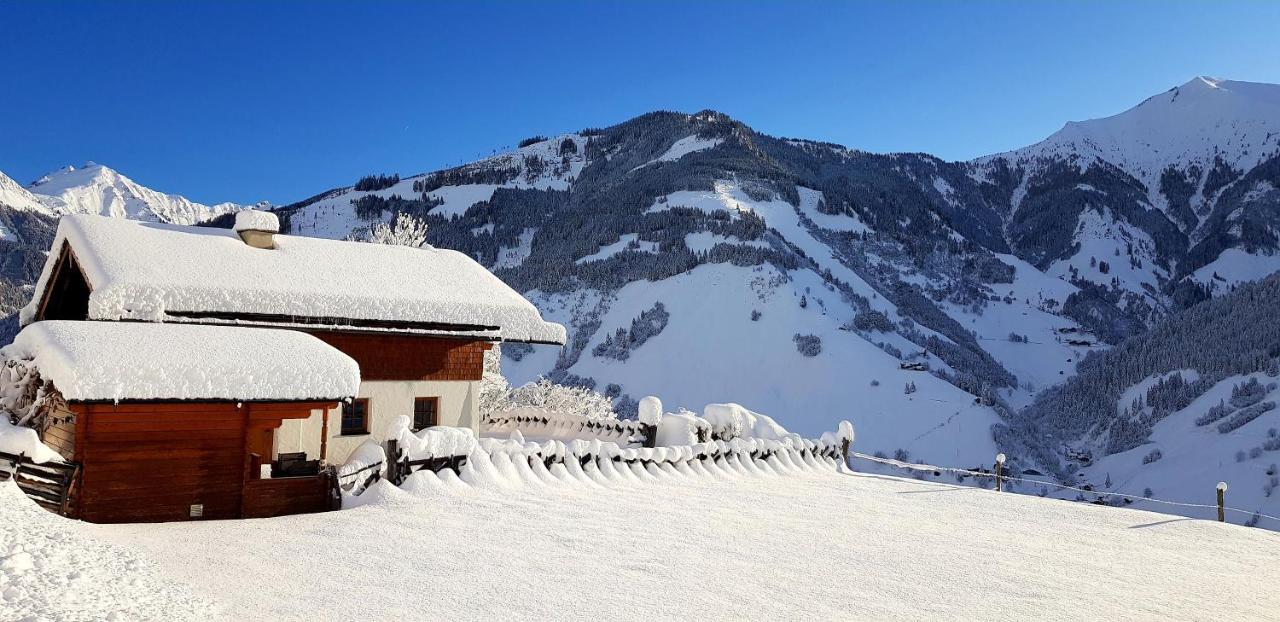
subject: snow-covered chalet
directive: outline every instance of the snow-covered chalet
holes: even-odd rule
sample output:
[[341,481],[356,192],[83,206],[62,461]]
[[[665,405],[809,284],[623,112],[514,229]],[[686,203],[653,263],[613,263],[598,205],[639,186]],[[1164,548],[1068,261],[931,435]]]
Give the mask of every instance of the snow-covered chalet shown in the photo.
[[92,522],[154,521],[265,516],[323,509],[334,497],[324,483],[324,464],[342,464],[359,444],[379,437],[395,417],[407,416],[415,429],[439,425],[477,429],[484,353],[499,341],[563,345],[565,328],[543,320],[534,306],[471,258],[454,251],[280,235],[275,214],[248,210],[237,215],[235,229],[158,224],[88,215],[64,215],[30,303],[20,313],[22,329],[4,355],[33,367],[53,399],[45,399],[41,438],[81,471],[66,513]]

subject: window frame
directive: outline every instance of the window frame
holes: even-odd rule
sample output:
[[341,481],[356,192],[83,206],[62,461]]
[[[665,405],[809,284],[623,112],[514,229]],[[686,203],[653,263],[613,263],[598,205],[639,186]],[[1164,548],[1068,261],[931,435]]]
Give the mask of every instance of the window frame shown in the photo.
[[[413,414],[411,420],[412,425],[411,430],[415,432],[431,427],[440,425],[440,396],[420,396],[414,398],[413,409]],[[431,425],[420,427],[418,425],[418,404],[428,402],[433,404]]]
[[[361,436],[368,435],[371,416],[371,402],[369,398],[355,398],[348,402],[344,402],[340,413],[339,432],[339,436]],[[363,403],[362,431],[356,432],[348,432],[346,425],[347,415],[347,410],[355,408],[359,403]]]

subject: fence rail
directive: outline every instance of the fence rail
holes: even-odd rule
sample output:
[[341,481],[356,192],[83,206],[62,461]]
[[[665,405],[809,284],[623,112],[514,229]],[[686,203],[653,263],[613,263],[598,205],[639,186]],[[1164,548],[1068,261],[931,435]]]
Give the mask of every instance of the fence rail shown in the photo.
[[[626,466],[637,465],[641,467],[671,465],[695,461],[717,461],[736,456],[742,459],[766,461],[782,452],[790,452],[802,458],[811,457],[838,460],[847,465],[849,453],[849,441],[824,441],[802,440],[797,444],[755,439],[737,439],[729,441],[710,441],[688,446],[651,448],[621,448],[611,443],[575,443],[575,450],[566,450],[567,446],[564,442],[534,443],[526,444],[516,451],[507,451],[506,442],[500,441],[490,444],[490,449],[478,448],[491,456],[506,452],[511,459],[527,459],[531,466],[536,461],[549,470],[556,464],[562,465],[573,459],[580,468],[594,463],[598,466],[605,461]],[[466,455],[432,456],[411,460],[395,440],[387,440],[387,480],[396,485],[402,484],[414,471],[427,470],[437,473],[448,470],[459,476],[468,459]]]
[[623,444],[635,444],[645,447],[655,447],[657,439],[656,426],[633,420],[605,419],[540,411],[533,409],[524,409],[486,416],[481,423],[481,432],[491,434],[506,434],[517,431],[524,433],[546,435],[553,438],[606,440]]
[[[916,464],[854,452],[850,452],[850,457],[915,472],[930,472],[935,476],[940,476],[943,472],[952,473],[978,478],[993,478],[999,491],[1002,482],[1016,482],[1042,486],[1055,489],[1055,491],[1067,490],[1077,492],[1083,495],[1095,495],[1094,504],[1106,504],[1102,498],[1115,498],[1130,503],[1136,500],[1177,507],[1208,509],[1218,509],[1220,522],[1224,520],[1223,515],[1228,512],[1274,521],[1280,525],[1280,517],[1225,505],[1223,493],[1227,490],[1225,484],[1219,484],[1217,489],[1219,502],[1215,504],[1204,504],[1173,501],[1146,496],[1126,493],[1101,491],[1076,487],[1053,481],[1026,478],[1002,474],[999,470],[991,471],[984,469],[967,469],[926,464]],[[997,459],[997,465],[1003,464]]]
[[71,503],[79,479],[80,465],[72,463],[54,462],[37,463],[25,454],[11,454],[0,451],[0,480],[13,478],[21,491],[42,507],[63,516],[68,515]]

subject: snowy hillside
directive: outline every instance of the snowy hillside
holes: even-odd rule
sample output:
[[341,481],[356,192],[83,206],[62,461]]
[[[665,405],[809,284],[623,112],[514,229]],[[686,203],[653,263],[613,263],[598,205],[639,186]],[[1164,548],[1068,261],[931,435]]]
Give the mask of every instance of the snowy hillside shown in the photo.
[[0,172],[0,206],[5,206],[16,210],[40,213],[47,215],[53,215],[54,211],[43,201],[2,172]]
[[[1062,130],[1031,146],[974,160],[970,175],[992,194],[1002,195],[1000,206],[1008,215],[1007,233],[1015,252],[1057,275],[1095,283],[1120,298],[1119,307],[1144,321],[1215,292],[1226,292],[1238,274],[1260,275],[1280,269],[1280,194],[1276,190],[1280,167],[1280,85],[1198,77],[1112,117],[1068,123]],[[1104,260],[1116,271],[1098,270]]]
[[[987,464],[997,447],[1065,478],[1064,445],[1105,454],[1129,451],[1155,431],[1108,410],[1074,418],[1036,398],[1071,381],[1081,364],[1153,329],[1162,319],[1280,269],[1280,86],[1198,78],[1113,117],[1072,124],[1037,145],[968,162],[946,162],[925,154],[873,154],[826,143],[764,135],[719,112],[654,112],[608,127],[522,141],[519,148],[462,166],[405,177],[374,174],[275,211],[289,234],[366,240],[374,226],[405,214],[426,221],[428,243],[467,253],[535,302],[545,316],[570,328],[565,350],[504,347],[504,371],[517,383],[541,376],[606,393],[624,416],[634,415],[638,395],[660,394],[673,409],[733,400],[776,417],[802,433],[813,433],[847,417],[863,431],[863,449],[949,465]],[[0,213],[7,253],[0,293],[17,304],[43,258],[52,214],[85,211],[176,223],[202,219],[235,206],[203,206],[142,188],[103,166],[57,172],[26,190],[0,183],[10,205]]]
[[[1079,480],[1090,484],[1097,490],[1158,497],[1170,501],[1206,504],[1219,480],[1230,482],[1228,496],[1231,506],[1280,517],[1280,420],[1278,378],[1262,373],[1231,376],[1212,385],[1186,407],[1170,413],[1154,425],[1147,443],[1130,450],[1102,457],[1080,470]],[[1211,518],[1214,510],[1202,508],[1198,512],[1179,507],[1176,512],[1206,518]],[[1167,506],[1138,500],[1133,507],[1170,512]],[[1193,370],[1180,374],[1189,381],[1199,376]],[[1247,515],[1232,518],[1247,523]],[[1260,525],[1276,529],[1278,525]]]
[[246,207],[231,203],[222,203],[211,206],[195,203],[180,195],[162,193],[143,186],[108,167],[91,162],[79,169],[68,166],[41,178],[27,187],[51,211],[58,214],[81,213],[177,224],[193,224]]
[[[1169,516],[883,476],[822,472],[780,475],[727,471],[718,476],[672,473],[645,483],[598,482],[564,479],[465,483],[455,477],[443,481],[426,471],[413,474],[401,489],[382,481],[349,510],[269,519],[133,525],[92,525],[58,518],[37,508],[10,484],[0,486],[0,617],[7,619],[243,620],[526,619],[557,617],[588,619],[952,619],[1265,620],[1280,608],[1280,593],[1273,587],[1280,540],[1275,533],[1206,521],[1170,520]],[[996,589],[974,589],[977,581]]]
[[[1215,167],[1227,167],[1239,171],[1249,171],[1280,150],[1280,85],[1225,80],[1199,76],[1182,85],[1147,99],[1137,106],[1115,116],[1066,124],[1063,128],[1040,143],[1012,152],[989,156],[983,160],[1005,158],[1020,163],[1030,163],[1037,159],[1066,159],[1083,169],[1099,160],[1118,167],[1135,178],[1152,191],[1153,206],[1166,207],[1159,198],[1160,178],[1169,167],[1181,171],[1197,170],[1196,186],[1201,191]],[[1207,196],[1194,197],[1194,204],[1203,204]]]

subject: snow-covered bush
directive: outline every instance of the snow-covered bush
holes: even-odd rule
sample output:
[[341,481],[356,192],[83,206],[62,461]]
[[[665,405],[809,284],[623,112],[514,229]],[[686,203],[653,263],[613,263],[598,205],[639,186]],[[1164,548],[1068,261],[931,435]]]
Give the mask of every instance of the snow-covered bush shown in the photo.
[[1219,424],[1217,429],[1221,433],[1228,433],[1245,425],[1252,421],[1266,412],[1275,408],[1275,402],[1267,402],[1257,403],[1238,411],[1229,419]]
[[481,382],[479,410],[482,418],[502,411],[510,407],[510,386],[501,372],[501,359],[504,348],[497,344],[491,349],[485,352],[483,360],[483,373]]
[[421,247],[425,244],[428,230],[426,222],[407,214],[401,213],[396,216],[393,224],[379,222],[372,225],[364,241],[381,244]]
[[822,347],[821,340],[818,336],[810,334],[804,335],[798,333],[792,336],[799,353],[806,357],[815,357],[821,353]]
[[1219,404],[1210,408],[1208,412],[1195,420],[1196,426],[1204,426],[1219,420],[1234,412],[1235,408],[1229,406],[1224,402],[1220,400]]
[[502,348],[510,346],[495,346],[484,354],[484,371],[481,382],[480,401],[480,412],[482,419],[507,411],[519,408],[534,408],[553,413],[582,416],[599,419],[613,419],[618,417],[612,407],[613,398],[598,393],[586,386],[571,386],[554,383],[545,377],[513,390],[501,372]]
[[1162,451],[1158,449],[1154,449],[1146,455],[1143,459],[1142,464],[1150,464],[1159,460],[1162,458]]
[[1249,381],[1235,385],[1232,390],[1231,400],[1231,405],[1237,408],[1242,408],[1253,405],[1261,401],[1266,394],[1266,390],[1260,382],[1255,378],[1251,378]]
[[871,310],[858,313],[852,321],[853,328],[864,331],[891,332],[894,330],[894,325],[885,314],[879,311]]
[[553,383],[544,377],[509,392],[509,407],[515,408],[522,407],[538,408],[549,412],[582,416],[595,419],[616,419],[617,417],[612,407],[612,399],[585,387],[572,387]]
[[596,346],[592,352],[594,356],[609,358],[624,361],[628,359],[631,352],[642,345],[651,338],[659,334],[667,325],[670,316],[662,302],[656,302],[653,307],[641,313],[639,317],[632,321],[629,329],[619,328],[612,334],[606,336],[605,340]]
[[0,409],[13,424],[38,429],[42,428],[44,418],[56,393],[51,384],[41,379],[39,372],[29,360],[10,358],[0,368]]

